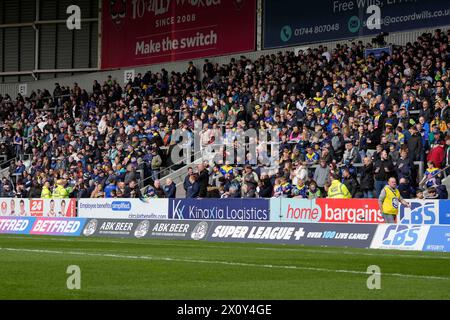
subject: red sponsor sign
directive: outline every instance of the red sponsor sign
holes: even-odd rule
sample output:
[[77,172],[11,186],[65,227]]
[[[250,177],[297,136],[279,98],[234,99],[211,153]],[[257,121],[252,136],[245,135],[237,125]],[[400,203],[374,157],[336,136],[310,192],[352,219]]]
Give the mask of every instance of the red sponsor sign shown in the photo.
[[102,69],[143,65],[221,55],[255,50],[256,24],[256,0],[103,0],[102,21],[102,61],[101,65]]
[[322,214],[319,222],[336,223],[384,223],[384,220],[380,211],[379,205],[377,199],[316,199],[316,204],[321,208]]
[[36,199],[31,199],[30,202],[30,215],[33,216],[41,216],[43,215],[44,205],[44,200]]

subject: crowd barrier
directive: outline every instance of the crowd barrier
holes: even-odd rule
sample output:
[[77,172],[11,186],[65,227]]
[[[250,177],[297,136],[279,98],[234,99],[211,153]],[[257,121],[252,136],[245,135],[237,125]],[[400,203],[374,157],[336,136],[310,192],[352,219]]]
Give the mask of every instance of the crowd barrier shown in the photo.
[[342,247],[423,251],[450,252],[450,226],[386,224],[355,224],[333,223],[301,223],[245,221],[195,220],[166,220],[130,219],[62,218],[26,217],[0,217],[0,234],[7,234],[69,236],[96,237],[110,237],[148,239],[195,240],[199,241],[256,243]]
[[[379,224],[384,222],[377,199],[317,199],[313,200],[280,198],[272,199],[115,199],[111,198],[93,199],[35,199],[0,198],[0,216],[7,216],[66,217],[132,219],[181,220],[208,220],[253,221],[303,223],[346,223]],[[397,224],[432,225],[450,225],[450,200],[409,200],[411,208],[400,206]]]
[[[305,200],[301,199],[171,199],[81,199],[77,202],[73,199],[22,199],[0,198],[0,233],[16,234],[71,236],[95,236],[106,237],[172,239],[283,244],[296,244],[308,246],[327,246],[405,250],[450,252],[450,200],[411,200],[411,209],[401,206],[397,223],[391,225],[383,223],[377,200],[371,199],[354,199],[350,200],[328,199]],[[78,217],[75,217],[75,207],[78,207]]]

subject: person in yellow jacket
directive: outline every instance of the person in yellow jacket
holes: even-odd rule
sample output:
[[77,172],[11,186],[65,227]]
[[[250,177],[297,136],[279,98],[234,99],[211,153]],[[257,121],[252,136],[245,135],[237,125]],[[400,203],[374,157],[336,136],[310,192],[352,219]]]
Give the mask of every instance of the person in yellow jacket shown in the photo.
[[52,197],[54,199],[58,199],[69,198],[69,194],[72,192],[71,188],[65,188],[65,186],[67,182],[63,179],[59,179],[58,181],[57,179],[56,187],[53,192]]
[[339,180],[337,175],[333,174],[331,177],[331,184],[328,188],[327,193],[327,197],[331,199],[348,199],[352,198],[351,194],[346,186],[341,182]]
[[391,177],[388,181],[388,185],[383,188],[381,192],[378,200],[381,211],[384,219],[385,219],[385,223],[395,223],[396,217],[398,213],[400,203],[409,208],[411,207],[409,203],[404,200],[401,195],[399,190],[397,188],[397,183],[395,178]]
[[52,192],[50,190],[50,183],[49,181],[45,181],[44,185],[41,192],[41,198],[45,199],[49,199],[52,198]]

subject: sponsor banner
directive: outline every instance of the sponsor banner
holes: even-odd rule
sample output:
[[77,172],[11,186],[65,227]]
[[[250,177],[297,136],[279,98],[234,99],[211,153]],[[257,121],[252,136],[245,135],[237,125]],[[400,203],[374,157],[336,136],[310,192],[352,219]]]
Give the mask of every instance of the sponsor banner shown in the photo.
[[431,226],[426,239],[423,247],[423,251],[431,251],[446,252],[450,252],[450,226]]
[[169,199],[169,219],[178,219],[182,220],[186,219],[205,220],[225,220],[268,221],[270,218],[270,201],[265,199]]
[[29,234],[30,231],[34,223],[35,219],[34,217],[0,217],[0,234]]
[[313,223],[317,222],[326,223],[364,223],[371,224],[384,223],[384,220],[379,209],[378,201],[375,199],[317,199],[313,200],[301,199],[289,199],[284,198],[280,199],[270,199],[270,220],[276,222],[304,222]]
[[270,220],[274,222],[320,222],[322,216],[322,212],[321,208],[317,206],[314,200],[302,199],[287,199],[284,198],[280,199],[270,199]]
[[443,200],[439,201],[439,223],[442,225],[450,225],[450,200]]
[[418,0],[410,1],[388,0],[345,0],[341,1],[331,0],[301,1],[295,0],[264,0],[264,18],[263,23],[264,49],[343,39],[352,39],[362,36],[377,35],[383,32],[387,33],[448,25],[450,18],[450,5],[448,1],[436,0]]
[[210,222],[200,221],[190,221],[176,222],[169,220],[131,220],[123,219],[119,220],[105,219],[89,219],[85,226],[82,234],[85,236],[107,236],[111,237],[136,238],[172,239],[203,240],[206,236]]
[[378,226],[375,236],[370,247],[374,249],[384,249],[407,250],[412,250],[421,251],[424,245],[430,226],[422,225],[405,225],[391,224],[389,225],[386,224]]
[[29,212],[31,216],[46,217],[76,217],[76,199],[31,199],[30,202]]
[[[398,223],[402,224],[425,225],[440,225],[440,205],[444,203],[444,201],[434,200],[407,200],[411,205],[411,209],[401,205],[399,211]],[[442,214],[444,215],[445,210],[443,207]]]
[[384,220],[380,211],[379,205],[377,199],[326,199],[322,198],[320,199],[316,199],[316,204],[321,210],[321,215],[320,222],[329,223],[364,223],[373,224],[384,223]]
[[39,217],[34,219],[35,221],[29,233],[31,235],[47,235],[70,236],[79,236],[84,226],[86,219],[80,218],[66,219],[68,218],[43,218]]
[[0,216],[30,216],[30,200],[28,199],[16,198],[0,198]]
[[274,244],[298,244],[308,246],[340,246],[360,248],[368,248],[370,245],[377,227],[376,225],[362,224],[302,224],[259,222],[244,222],[216,221],[208,233],[207,240],[212,241],[241,242],[271,243]]
[[33,199],[11,198],[0,198],[0,216],[27,216],[50,217],[76,217],[76,199]]
[[102,16],[102,69],[142,65],[229,54],[239,52],[254,51],[256,40],[256,0],[161,0],[157,1],[139,0],[102,0],[103,5]]
[[97,218],[101,219],[105,218],[118,219],[167,219],[168,215],[168,199],[117,199],[110,198],[106,199],[78,199],[78,216],[86,218]]

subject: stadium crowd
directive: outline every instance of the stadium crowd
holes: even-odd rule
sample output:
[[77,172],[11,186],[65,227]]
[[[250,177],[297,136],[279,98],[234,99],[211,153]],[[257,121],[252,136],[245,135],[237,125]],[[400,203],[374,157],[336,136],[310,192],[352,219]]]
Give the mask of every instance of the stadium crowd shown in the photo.
[[[53,93],[41,89],[27,97],[0,96],[0,156],[15,160],[10,167],[9,176],[0,181],[0,197],[86,198],[121,197],[176,197],[176,186],[172,180],[161,177],[161,169],[172,165],[170,154],[179,140],[174,136],[177,129],[193,134],[195,124],[201,125],[200,140],[202,147],[233,141],[229,133],[241,129],[279,129],[279,149],[270,151],[279,153],[278,170],[273,174],[262,171],[262,165],[252,165],[249,156],[237,163],[207,161],[191,168],[182,186],[188,198],[254,198],[287,197],[376,198],[391,177],[397,178],[400,192],[404,199],[419,198],[433,198],[448,198],[445,186],[441,184],[443,169],[450,165],[450,31],[437,30],[403,46],[392,46],[392,54],[364,57],[365,47],[362,42],[340,45],[331,50],[324,46],[303,51],[296,55],[292,52],[265,55],[254,61],[242,57],[222,66],[206,61],[200,70],[191,61],[185,73],[169,72],[162,68],[162,72],[139,74],[123,86],[110,77],[102,84],[95,80],[89,93],[76,83],[72,87],[56,84]],[[419,182],[417,161],[426,162],[424,178]],[[141,193],[139,186],[142,182],[151,184],[145,193]],[[214,132],[221,132],[223,138],[217,141]]]

